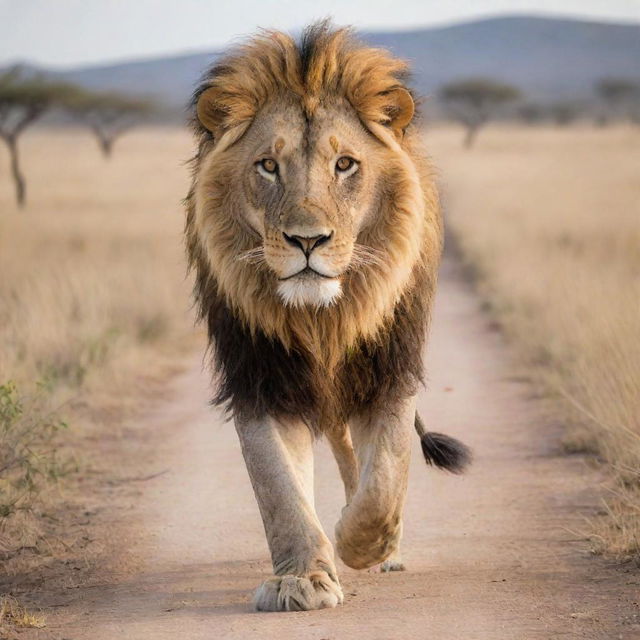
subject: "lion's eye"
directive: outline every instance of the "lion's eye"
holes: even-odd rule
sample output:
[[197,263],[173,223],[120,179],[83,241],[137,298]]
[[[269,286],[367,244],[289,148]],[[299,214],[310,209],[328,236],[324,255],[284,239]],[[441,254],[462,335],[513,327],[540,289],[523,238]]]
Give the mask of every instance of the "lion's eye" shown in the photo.
[[276,161],[270,158],[266,158],[262,160],[257,162],[256,164],[258,172],[264,177],[271,181],[275,181],[278,170],[278,165]]
[[336,165],[336,171],[341,174],[350,174],[354,172],[357,168],[357,162],[353,158],[346,156],[342,156],[337,160]]
[[261,161],[261,165],[263,169],[269,173],[275,173],[277,170],[278,166],[276,162],[272,159],[268,158]]

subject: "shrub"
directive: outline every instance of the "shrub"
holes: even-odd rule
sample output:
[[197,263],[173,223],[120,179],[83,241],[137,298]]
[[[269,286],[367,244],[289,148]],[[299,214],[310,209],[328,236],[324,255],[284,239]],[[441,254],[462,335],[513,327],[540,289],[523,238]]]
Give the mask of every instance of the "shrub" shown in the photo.
[[58,431],[67,427],[66,423],[58,418],[54,412],[47,409],[44,385],[39,385],[36,393],[29,397],[21,396],[15,384],[10,381],[0,386],[0,547],[7,547],[9,541],[3,539],[9,520],[19,512],[27,512],[31,510],[38,495],[47,484],[54,481],[68,470],[68,464],[59,461],[56,452],[54,438]]

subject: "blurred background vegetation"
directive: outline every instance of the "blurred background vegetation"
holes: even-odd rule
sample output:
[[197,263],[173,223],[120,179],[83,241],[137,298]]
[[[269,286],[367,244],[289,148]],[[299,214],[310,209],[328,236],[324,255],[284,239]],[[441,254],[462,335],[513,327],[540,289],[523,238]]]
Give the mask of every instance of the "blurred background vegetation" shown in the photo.
[[[479,130],[491,121],[515,121],[530,125],[554,124],[562,127],[578,122],[596,122],[599,126],[626,121],[640,124],[640,73],[636,65],[640,57],[640,37],[636,25],[522,16],[493,18],[455,25],[398,32],[362,33],[362,38],[375,45],[386,47],[412,64],[414,86],[423,99],[422,108],[428,123],[452,119],[465,129],[465,144],[471,147]],[[81,122],[93,133],[105,157],[111,154],[115,141],[134,126],[143,122],[183,124],[186,103],[202,72],[221,54],[220,50],[200,53],[58,71],[23,63],[0,71],[0,135],[9,149],[18,202],[26,199],[26,179],[19,163],[18,140],[21,134],[35,122],[60,123]]]

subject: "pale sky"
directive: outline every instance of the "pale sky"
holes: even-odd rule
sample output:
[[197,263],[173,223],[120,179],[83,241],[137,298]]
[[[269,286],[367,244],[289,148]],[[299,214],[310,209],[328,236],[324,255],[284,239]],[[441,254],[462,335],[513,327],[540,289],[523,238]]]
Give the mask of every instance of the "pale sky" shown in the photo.
[[611,21],[640,22],[640,0],[284,0],[0,0],[0,65],[18,61],[27,61],[54,67],[67,67],[179,53],[216,49],[233,39],[253,32],[258,26],[294,30],[313,20],[330,15],[338,25],[351,24],[363,30],[393,30],[414,28],[507,13],[523,13],[588,18]]

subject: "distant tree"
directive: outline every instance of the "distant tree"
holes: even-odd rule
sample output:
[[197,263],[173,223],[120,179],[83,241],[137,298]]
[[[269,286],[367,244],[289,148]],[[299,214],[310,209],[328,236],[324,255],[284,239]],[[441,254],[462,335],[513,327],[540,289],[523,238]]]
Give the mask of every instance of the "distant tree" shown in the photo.
[[19,136],[31,125],[44,115],[49,109],[63,101],[72,89],[69,85],[50,82],[41,77],[25,77],[19,68],[14,68],[0,75],[0,138],[6,143],[10,157],[11,171],[15,187],[18,206],[23,207],[26,201],[26,181],[19,164],[18,142]]
[[70,95],[66,105],[67,110],[75,117],[88,126],[97,138],[99,146],[105,157],[110,157],[115,141],[153,111],[155,110],[154,104],[149,100],[133,96],[112,92],[91,92],[83,90],[77,90],[74,94]]
[[640,82],[622,78],[604,78],[595,84],[595,93],[600,99],[605,109],[605,113],[600,113],[598,119],[599,124],[603,125],[608,123],[611,118],[623,118],[628,117],[633,119],[633,114],[638,107],[640,100]]
[[581,107],[578,103],[571,101],[561,101],[548,105],[547,110],[550,117],[557,125],[564,126],[568,125],[575,121],[581,115]]
[[482,78],[472,78],[451,83],[442,87],[440,91],[440,98],[452,118],[463,124],[466,128],[465,147],[471,147],[479,129],[496,115],[501,106],[514,101],[520,97],[520,91],[513,86]]
[[528,124],[533,124],[541,122],[546,118],[546,110],[543,105],[535,103],[526,103],[517,108],[517,117]]

